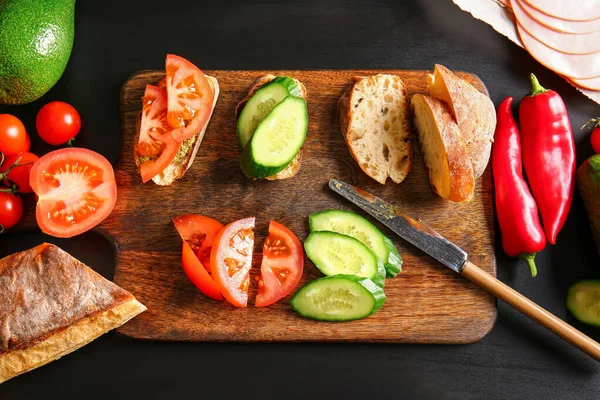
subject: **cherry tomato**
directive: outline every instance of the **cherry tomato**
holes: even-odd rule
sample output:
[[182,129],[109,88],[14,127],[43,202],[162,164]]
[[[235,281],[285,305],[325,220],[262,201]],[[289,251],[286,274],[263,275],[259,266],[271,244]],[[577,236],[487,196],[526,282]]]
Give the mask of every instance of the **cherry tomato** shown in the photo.
[[591,141],[592,147],[595,153],[600,154],[600,127],[595,127],[592,132],[591,139]]
[[70,105],[66,103],[58,101],[54,101],[47,104],[41,108],[36,117],[36,128],[41,138],[47,143],[53,145],[62,145],[75,137],[78,133],[81,127],[81,119],[79,113]]
[[6,156],[22,152],[27,152],[30,148],[30,139],[26,131],[24,126],[20,120],[14,116],[9,114],[0,114],[0,151]]
[[269,226],[269,234],[265,241],[263,249],[263,257],[261,265],[261,274],[258,286],[258,294],[256,298],[256,307],[264,307],[272,304],[289,294],[297,285],[302,277],[304,262],[304,254],[302,246],[296,236],[288,229],[282,225],[272,220]]
[[19,196],[15,194],[3,192],[0,192],[0,231],[10,228],[16,225],[21,218],[23,213],[23,205],[21,200]]
[[228,302],[237,307],[246,307],[248,298],[248,290],[250,282],[249,274],[252,264],[252,258],[254,239],[254,234],[253,230],[256,218],[252,217],[233,222],[223,228],[215,238],[210,257],[210,261],[213,279],[221,288],[221,292]]
[[[26,152],[22,152],[6,157],[3,163],[0,167],[0,175],[6,178],[2,181],[9,187],[11,182],[15,183],[18,187],[18,191],[22,193],[29,193],[33,191],[30,185],[30,171],[33,165],[39,158],[39,157],[32,153]],[[10,171],[5,175],[6,171],[10,169]],[[19,159],[17,167],[15,165]]]
[[80,148],[65,148],[50,152],[39,159],[33,166],[30,173],[30,183],[33,190],[39,197],[36,208],[36,217],[38,224],[43,232],[56,237],[68,238],[84,232],[94,227],[106,218],[113,210],[117,197],[117,188],[112,166],[103,156],[91,150]]

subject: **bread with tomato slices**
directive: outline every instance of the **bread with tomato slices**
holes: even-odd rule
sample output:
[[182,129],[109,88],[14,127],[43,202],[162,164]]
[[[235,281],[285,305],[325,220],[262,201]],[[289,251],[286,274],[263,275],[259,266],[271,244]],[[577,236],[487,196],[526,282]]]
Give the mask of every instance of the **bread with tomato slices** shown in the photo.
[[[219,94],[219,83],[215,77],[205,75],[192,64],[180,57],[172,55],[167,55],[167,68],[169,68],[169,62],[170,58],[182,63],[203,75],[206,79],[213,95],[211,107],[207,120],[191,137],[188,131],[185,135],[181,132],[187,128],[174,128],[168,123],[167,109],[164,103],[168,104],[167,83],[165,77],[156,86],[147,85],[143,101],[143,109],[138,115],[136,127],[136,134],[134,140],[134,160],[144,183],[151,179],[155,184],[162,186],[169,186],[176,180],[182,177],[191,166],[198,151],[216,104]],[[140,146],[146,140],[153,140],[150,151]],[[157,150],[158,154],[153,154],[152,148]],[[151,121],[145,123],[145,116]],[[150,95],[154,94],[154,98]]]

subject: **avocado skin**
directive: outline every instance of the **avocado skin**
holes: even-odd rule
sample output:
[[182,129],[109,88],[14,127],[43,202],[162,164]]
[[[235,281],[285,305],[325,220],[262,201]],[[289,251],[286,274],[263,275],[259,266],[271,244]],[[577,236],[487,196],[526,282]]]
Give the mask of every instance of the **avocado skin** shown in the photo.
[[584,161],[577,171],[577,183],[586,208],[592,232],[596,245],[597,249],[600,255],[600,153],[590,157]]
[[38,99],[54,86],[62,75],[70,57],[74,39],[74,14],[75,0],[0,0],[0,104],[26,104]]

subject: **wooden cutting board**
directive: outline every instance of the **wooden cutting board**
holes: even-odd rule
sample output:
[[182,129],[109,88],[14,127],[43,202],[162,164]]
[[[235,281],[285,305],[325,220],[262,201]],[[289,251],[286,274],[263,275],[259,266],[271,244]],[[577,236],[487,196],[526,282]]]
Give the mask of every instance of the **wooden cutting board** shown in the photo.
[[[414,135],[412,171],[403,183],[381,185],[366,176],[351,157],[340,132],[336,103],[352,76],[380,73],[396,73],[406,82],[409,95],[426,91],[426,71],[205,71],[219,80],[221,93],[198,155],[186,175],[169,187],[159,187],[152,183],[142,184],[132,157],[136,122],[145,85],[157,83],[163,76],[162,71],[142,71],[131,76],[123,85],[121,98],[122,150],[116,173],[119,191],[117,204],[111,216],[101,225],[114,236],[118,249],[115,282],[135,295],[149,309],[118,330],[126,336],[143,339],[190,341],[348,341],[422,343],[468,343],[481,339],[492,327],[496,318],[495,300],[467,280],[455,274],[374,221],[383,232],[394,240],[404,259],[403,273],[385,282],[386,304],[378,313],[363,320],[344,323],[317,322],[300,318],[291,309],[287,298],[270,307],[237,309],[225,302],[220,303],[204,297],[186,278],[180,264],[181,241],[170,220],[179,214],[198,213],[213,217],[225,224],[244,217],[255,216],[257,220],[253,274],[259,271],[262,247],[270,218],[287,225],[303,242],[308,233],[307,215],[331,207],[361,212],[327,188],[329,178],[337,178],[356,185],[400,206],[413,216],[421,219],[467,251],[471,260],[491,274],[495,275],[493,208],[490,170],[478,181],[474,200],[469,204],[456,204],[442,200],[431,191]],[[276,181],[250,181],[240,170],[236,131],[235,106],[245,95],[256,78],[268,72],[300,79],[308,89],[309,133],[304,148],[304,157],[299,174],[292,179]],[[321,275],[315,266],[305,257],[305,270],[300,286]],[[484,84],[474,75],[457,73],[485,93]],[[252,278],[249,303],[253,305],[257,282]]]

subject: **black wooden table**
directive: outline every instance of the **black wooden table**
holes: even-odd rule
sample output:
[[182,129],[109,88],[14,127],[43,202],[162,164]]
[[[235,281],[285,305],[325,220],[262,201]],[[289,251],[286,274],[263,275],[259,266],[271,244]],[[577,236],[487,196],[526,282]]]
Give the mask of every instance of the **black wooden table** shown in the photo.
[[[566,102],[576,132],[578,165],[592,152],[588,137],[577,130],[588,117],[600,114],[600,107],[569,86],[564,80],[535,62],[526,52],[446,0],[318,1],[262,1],[254,5],[242,0],[222,0],[204,5],[190,0],[148,1],[77,1],[75,47],[62,80],[38,102],[22,107],[0,106],[0,113],[12,113],[22,119],[33,139],[32,151],[41,154],[49,150],[35,135],[35,113],[46,101],[61,100],[73,104],[80,112],[84,125],[77,139],[80,146],[92,148],[115,162],[119,144],[118,98],[121,85],[135,70],[164,68],[165,53],[181,54],[204,69],[339,69],[382,68],[431,69],[434,63],[475,73],[485,82],[496,106],[509,94],[518,100],[529,91],[528,74],[534,71],[544,86],[557,90]],[[63,359],[0,385],[0,399],[34,399],[59,396],[63,399],[97,398],[132,399],[228,398],[429,399],[600,399],[600,365],[500,302],[497,323],[492,332],[478,343],[461,346],[336,344],[258,344],[162,343],[132,341],[110,333]],[[563,307],[567,288],[575,280],[600,276],[600,259],[594,249],[581,199],[577,196],[568,220],[556,244],[537,256],[539,276],[532,280],[525,263],[506,258],[497,242],[498,278],[600,341],[600,332],[575,322]],[[55,242],[77,257],[110,275],[114,257],[112,246],[92,232],[70,240],[55,240],[36,233],[0,236],[0,256],[36,245],[43,240]]]

